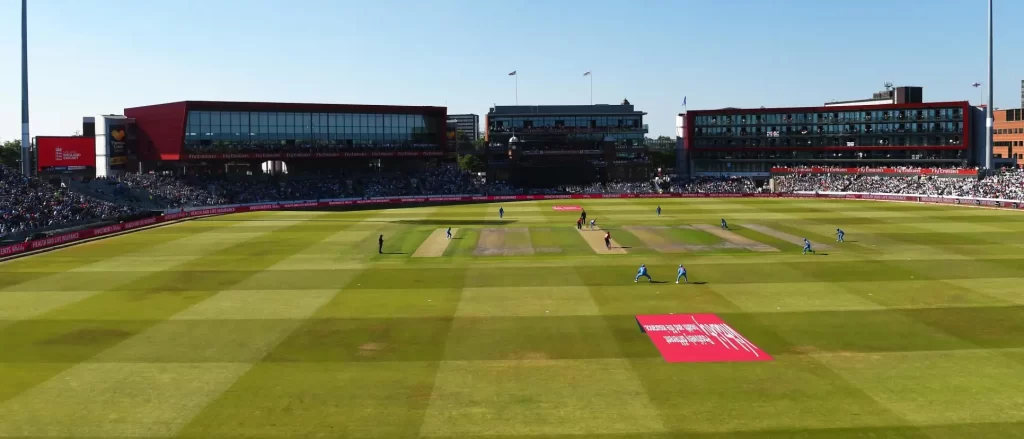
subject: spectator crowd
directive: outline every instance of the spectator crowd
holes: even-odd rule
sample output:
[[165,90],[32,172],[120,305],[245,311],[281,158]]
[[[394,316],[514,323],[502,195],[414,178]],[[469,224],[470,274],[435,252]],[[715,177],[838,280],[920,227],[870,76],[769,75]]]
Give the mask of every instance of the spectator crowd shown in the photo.
[[1002,199],[1020,201],[1024,201],[1024,171],[1015,169],[1001,171],[978,179],[935,176],[888,176],[837,174],[792,174],[775,177],[776,192],[783,193],[806,192],[851,192],[897,194]]
[[132,207],[117,205],[84,196],[35,178],[27,178],[16,170],[0,165],[0,238],[19,233],[85,222],[112,219],[136,213]]
[[[703,194],[736,193],[750,194],[770,192],[769,185],[738,177],[657,178],[653,181],[593,183],[588,185],[568,185],[545,189],[524,189],[504,182],[485,182],[453,166],[442,166],[415,173],[375,173],[360,175],[333,175],[328,177],[282,178],[207,176],[175,177],[170,175],[126,173],[105,179],[91,180],[104,187],[93,192],[77,189],[85,186],[72,184],[71,189],[35,178],[26,178],[15,170],[0,166],[0,238],[132,215],[140,211],[140,198],[154,208],[175,208],[276,201],[407,196],[488,194],[494,195],[543,194],[639,194],[662,193]],[[777,193],[810,192],[858,192],[996,198],[1024,201],[1024,172],[1011,169],[979,179],[936,176],[883,176],[838,174],[792,174],[774,177],[774,188]],[[103,182],[113,188],[109,192]]]

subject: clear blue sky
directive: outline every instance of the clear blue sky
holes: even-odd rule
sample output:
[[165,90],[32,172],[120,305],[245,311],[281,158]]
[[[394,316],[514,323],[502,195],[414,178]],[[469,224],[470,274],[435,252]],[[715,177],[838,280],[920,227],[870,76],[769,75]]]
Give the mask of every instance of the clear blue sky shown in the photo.
[[[161,1],[29,0],[32,135],[70,135],[80,126],[81,116],[121,112],[124,107],[183,100],[224,100],[429,105],[448,106],[450,113],[485,113],[491,105],[514,103],[514,80],[506,74],[518,70],[520,104],[587,104],[590,83],[582,73],[593,70],[595,103],[617,103],[625,97],[648,115],[652,136],[671,135],[684,95],[691,109],[773,106],[816,105],[832,99],[866,98],[886,82],[923,86],[926,101],[980,99],[971,82],[986,81],[986,0],[836,0],[506,1],[186,0]],[[1020,82],[1024,77],[1024,0],[996,0],[996,107],[1020,106]],[[0,0],[0,99],[0,139],[20,138],[20,0]]]

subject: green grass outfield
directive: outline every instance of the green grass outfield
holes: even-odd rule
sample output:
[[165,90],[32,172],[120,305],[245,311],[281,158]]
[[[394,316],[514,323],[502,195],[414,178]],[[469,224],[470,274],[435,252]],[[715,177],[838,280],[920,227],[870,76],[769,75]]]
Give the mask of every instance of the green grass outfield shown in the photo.
[[[755,199],[583,200],[583,207],[629,251],[626,255],[597,255],[574,228],[575,212],[555,212],[550,206],[577,202],[505,203],[505,222],[498,222],[496,204],[352,212],[264,212],[202,219],[97,241],[0,264],[0,437],[295,437],[710,438],[1003,438],[1024,436],[1024,215],[1009,211],[879,202]],[[634,322],[634,314],[715,313],[776,360],[745,363],[666,363]],[[743,236],[780,249],[776,254],[733,249],[677,253],[655,251],[625,226],[716,225],[723,216]],[[410,257],[432,232],[451,225],[461,230],[440,258]],[[796,245],[747,229],[755,223],[834,247],[805,257]],[[637,265],[647,263],[655,279],[670,280],[679,262],[686,263],[693,285],[632,283]],[[721,241],[694,231],[646,227],[665,239],[707,245]],[[532,254],[480,255],[481,237],[535,250]],[[848,243],[834,245],[834,228],[846,229]],[[385,255],[375,252],[379,233],[386,235]]]

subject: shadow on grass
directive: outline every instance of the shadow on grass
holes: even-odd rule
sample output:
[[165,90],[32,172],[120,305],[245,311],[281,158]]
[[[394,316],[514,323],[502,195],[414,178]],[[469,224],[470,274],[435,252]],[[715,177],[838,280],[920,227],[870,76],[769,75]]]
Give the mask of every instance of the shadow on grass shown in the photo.
[[401,252],[382,252],[378,254],[387,255],[404,255],[409,253]]
[[512,224],[518,222],[513,220],[466,220],[423,219],[419,220],[405,220],[389,221],[390,223],[401,224],[427,225],[442,226],[467,225],[492,226],[498,226]]

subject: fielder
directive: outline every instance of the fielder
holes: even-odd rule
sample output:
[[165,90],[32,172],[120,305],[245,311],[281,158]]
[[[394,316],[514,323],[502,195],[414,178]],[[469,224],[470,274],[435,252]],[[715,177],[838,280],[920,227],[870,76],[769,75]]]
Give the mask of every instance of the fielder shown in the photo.
[[499,210],[499,219],[502,219],[503,217],[504,212],[503,207],[500,207]]
[[723,219],[725,218],[721,219],[721,229],[726,230],[728,229],[728,225],[725,219]]
[[452,231],[451,227],[448,227],[446,234],[446,238],[449,240],[452,239]]
[[801,254],[807,254],[808,252],[812,253],[816,252],[812,249],[810,241],[806,238],[804,238],[804,242],[803,253]]
[[657,216],[660,217],[662,210],[660,206],[661,205],[657,206],[656,211]]
[[688,283],[687,273],[685,268],[681,263],[678,267],[676,282],[674,283],[679,284],[679,279],[682,278],[686,284],[687,283]]
[[647,278],[649,282],[653,282],[652,278],[651,277],[648,273],[647,267],[643,264],[642,264],[639,269],[635,278],[634,282],[638,282],[639,278],[643,277]]
[[842,229],[838,228],[836,230],[837,238],[837,242],[845,242],[844,239],[845,233]]

